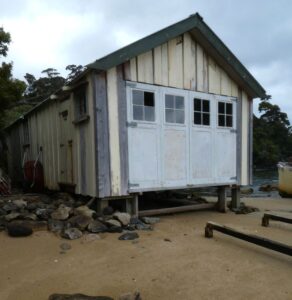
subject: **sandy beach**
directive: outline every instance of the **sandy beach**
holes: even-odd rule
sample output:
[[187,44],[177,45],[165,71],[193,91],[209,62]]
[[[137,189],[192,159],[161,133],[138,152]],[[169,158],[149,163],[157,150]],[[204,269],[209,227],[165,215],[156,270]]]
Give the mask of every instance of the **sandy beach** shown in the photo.
[[[139,291],[143,300],[170,299],[292,299],[292,258],[288,256],[214,232],[214,239],[204,238],[204,227],[207,221],[212,221],[227,225],[246,232],[263,236],[292,246],[292,225],[274,222],[267,228],[261,226],[261,216],[265,210],[275,211],[292,215],[292,199],[247,198],[243,199],[246,204],[258,207],[261,211],[245,215],[237,215],[229,211],[224,214],[213,211],[192,212],[163,216],[153,231],[140,232],[138,242],[118,240],[119,234],[101,234],[101,239],[89,242],[82,239],[71,241],[63,240],[48,231],[37,231],[32,236],[24,238],[11,238],[4,232],[0,232],[0,260],[1,264],[0,281],[0,300],[47,300],[51,293],[83,293],[89,295],[102,295],[117,298],[123,293]],[[65,242],[73,247],[61,255],[60,245]]]

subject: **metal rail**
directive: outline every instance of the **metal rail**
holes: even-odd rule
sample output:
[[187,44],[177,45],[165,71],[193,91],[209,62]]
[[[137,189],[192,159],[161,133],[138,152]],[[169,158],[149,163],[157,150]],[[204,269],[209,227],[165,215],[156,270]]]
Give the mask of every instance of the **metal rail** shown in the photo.
[[213,236],[213,231],[215,230],[224,234],[252,243],[265,248],[282,253],[287,255],[292,256],[292,247],[269,239],[254,235],[243,233],[228,227],[212,222],[207,222],[205,229],[205,237],[208,238],[212,238]]
[[290,224],[292,224],[292,218],[290,218],[273,214],[271,213],[265,213],[262,219],[262,226],[267,227],[269,226],[269,220],[279,221],[282,222]]

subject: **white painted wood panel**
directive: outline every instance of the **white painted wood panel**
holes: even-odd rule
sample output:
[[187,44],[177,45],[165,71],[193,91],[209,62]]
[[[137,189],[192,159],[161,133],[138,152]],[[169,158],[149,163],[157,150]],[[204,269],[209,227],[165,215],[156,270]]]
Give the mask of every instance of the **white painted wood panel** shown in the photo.
[[216,63],[210,56],[208,59],[208,69],[209,87],[209,92],[212,93],[216,94],[220,94],[220,72],[221,72],[220,68]]
[[132,81],[137,81],[137,63],[136,59],[137,61],[136,57],[135,57],[131,59],[130,62],[130,77]]
[[242,139],[241,152],[242,150],[241,156],[242,160],[241,162],[242,166],[241,171],[241,184],[243,185],[247,185],[249,181],[248,180],[249,175],[248,172],[249,161],[248,160],[249,145],[248,141],[249,137],[249,106],[247,94],[244,92],[242,92]]
[[138,66],[138,80],[139,82],[143,82],[151,84],[153,84],[154,81],[153,58],[152,50],[138,56],[137,58]]
[[220,87],[221,95],[232,96],[231,87],[231,80],[230,78],[225,71],[221,69],[220,76]]

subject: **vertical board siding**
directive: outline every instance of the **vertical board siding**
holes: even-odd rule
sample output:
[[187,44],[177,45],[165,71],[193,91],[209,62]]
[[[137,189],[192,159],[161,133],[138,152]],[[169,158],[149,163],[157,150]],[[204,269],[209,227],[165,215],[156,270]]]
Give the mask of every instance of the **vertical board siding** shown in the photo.
[[106,73],[102,72],[95,75],[95,108],[96,116],[95,120],[96,132],[96,154],[97,184],[97,194],[98,198],[109,197],[111,194],[110,162],[109,138],[108,117],[107,90]]
[[197,43],[196,46],[196,60],[197,76],[196,74],[197,82],[197,86],[196,84],[197,91],[202,91],[203,93],[205,84],[204,83],[205,77],[205,73],[204,54],[203,48]]
[[185,33],[184,35],[183,42],[183,65],[184,75],[183,73],[184,81],[184,89],[192,90],[196,90],[196,46],[195,42],[191,37],[189,33]]
[[248,98],[245,92],[242,92],[242,135],[241,152],[242,164],[241,162],[242,167],[241,174],[241,184],[244,185],[248,185],[249,183],[249,159],[248,161],[249,153],[249,103]]
[[120,191],[120,195],[128,195],[129,171],[128,147],[128,141],[127,118],[127,104],[126,89],[126,85],[125,81],[123,77],[123,70],[121,65],[117,67],[117,88],[118,104],[119,126],[119,136],[120,154],[121,186]]
[[159,46],[155,48],[153,53],[154,57],[154,84],[161,85],[162,85],[162,46]]
[[153,64],[153,57],[152,50],[138,56],[137,58],[138,66],[138,81],[147,83],[152,84],[153,84],[154,80],[153,75],[154,75]]
[[184,37],[180,36],[174,39],[173,39],[168,42],[168,60],[169,80],[169,86],[179,88],[183,88],[183,38]]
[[221,69],[220,76],[220,94],[223,95],[231,95],[231,81],[229,77],[225,71]]
[[220,68],[216,63],[211,57],[209,57],[208,62],[208,69],[209,87],[209,92],[212,93],[216,94],[220,94]]
[[120,158],[119,132],[119,127],[118,104],[117,79],[117,71],[115,67],[107,71],[107,85],[108,105],[109,127],[109,140],[110,158],[111,166],[110,164],[111,174],[111,196],[119,196],[120,194],[121,181]]
[[134,81],[138,81],[137,78],[137,61],[136,57],[135,57],[131,59],[130,62],[130,80]]

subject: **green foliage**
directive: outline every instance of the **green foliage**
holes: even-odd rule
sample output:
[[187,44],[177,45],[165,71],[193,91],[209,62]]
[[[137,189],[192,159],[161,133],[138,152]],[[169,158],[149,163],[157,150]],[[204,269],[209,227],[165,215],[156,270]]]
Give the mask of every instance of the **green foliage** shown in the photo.
[[278,105],[274,105],[267,101],[262,101],[259,106],[259,112],[264,113],[258,118],[254,115],[254,129],[253,152],[254,165],[257,167],[273,167],[280,161],[285,161],[290,156],[292,156],[292,133],[289,120],[286,113],[282,113]]
[[78,66],[74,64],[70,64],[72,65],[68,65],[66,68],[67,71],[71,71],[70,72],[67,77],[66,81],[68,82],[72,80],[78,76],[84,69],[85,68],[81,65],[78,65]]
[[3,27],[0,27],[0,56],[6,56],[8,51],[8,46],[11,40],[10,34],[9,33],[4,31]]
[[18,105],[6,110],[5,113],[3,120],[3,121],[6,126],[10,124],[16,120],[24,114],[30,110],[35,106],[31,104],[20,104]]

